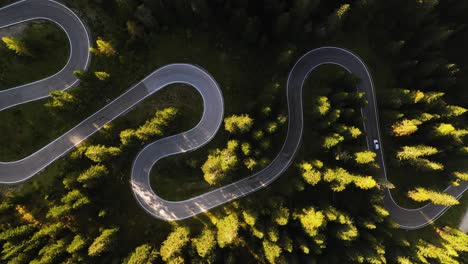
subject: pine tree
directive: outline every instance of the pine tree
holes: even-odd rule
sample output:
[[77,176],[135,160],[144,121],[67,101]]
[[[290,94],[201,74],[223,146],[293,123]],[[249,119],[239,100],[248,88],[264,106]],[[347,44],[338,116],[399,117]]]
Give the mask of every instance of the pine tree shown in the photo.
[[422,202],[426,201],[430,201],[435,204],[438,205],[450,206],[459,204],[458,200],[454,197],[448,194],[443,193],[429,190],[424,188],[419,187],[414,190],[408,192],[408,196],[415,201]]
[[468,172],[457,172],[459,171],[453,173],[456,178],[463,181],[468,181]]
[[456,130],[454,126],[450,124],[449,124],[442,123],[435,127],[435,129],[437,134],[443,136],[449,135],[453,133]]
[[253,210],[245,209],[244,211],[243,209],[242,215],[245,223],[250,226],[252,227],[256,225],[255,224],[257,220],[258,216],[257,212]]
[[77,181],[84,184],[85,187],[93,187],[96,182],[97,181],[105,175],[109,173],[108,172],[107,168],[103,165],[94,165],[82,173],[78,176]]
[[88,255],[92,257],[96,257],[101,255],[103,253],[110,251],[114,245],[119,228],[113,228],[111,229],[104,229],[101,233],[93,242],[88,249]]
[[416,159],[420,157],[433,155],[439,152],[436,148],[429,146],[422,145],[418,145],[416,146],[404,146],[397,154],[398,159],[403,160],[412,160]]
[[348,4],[342,4],[339,8],[334,11],[328,18],[328,23],[327,21],[328,26],[328,30],[330,33],[335,31],[339,29],[342,25],[345,18],[349,12],[352,5]]
[[202,166],[202,170],[204,174],[204,178],[206,182],[212,185],[218,184],[224,180],[228,172],[232,171],[236,166],[238,162],[236,151],[238,146],[238,142],[234,140],[230,140],[226,148],[221,150],[217,149],[211,153],[206,161]]
[[246,114],[244,115],[233,115],[224,119],[225,126],[225,130],[233,134],[239,134],[244,133],[250,131],[251,128],[253,124],[253,119],[249,117],[250,116]]
[[322,146],[326,149],[330,149],[330,148],[334,147],[344,140],[344,137],[336,133],[334,133],[324,138]]
[[217,237],[218,245],[222,248],[234,243],[238,235],[239,223],[238,217],[234,214],[230,214],[230,215],[218,220],[216,224],[217,230]]
[[96,42],[97,48],[90,48],[90,51],[96,54],[100,54],[106,56],[112,56],[116,54],[117,53],[116,51],[110,43],[111,42],[104,41],[103,39],[99,38],[98,39]]
[[344,190],[348,184],[352,183],[354,179],[354,175],[350,174],[349,172],[342,168],[338,168],[334,169],[327,169],[323,175],[323,179],[327,182],[333,183],[331,185],[332,190],[336,192],[340,192]]
[[315,112],[320,116],[324,116],[328,113],[331,108],[330,102],[329,102],[328,98],[324,96],[321,96],[317,98],[315,104]]
[[103,162],[108,160],[113,157],[120,155],[121,151],[118,147],[108,147],[101,145],[93,145],[88,147],[84,155],[94,162]]
[[398,137],[410,135],[414,133],[418,130],[418,126],[422,123],[421,121],[414,119],[412,120],[406,119],[405,119],[392,125],[392,131],[393,135]]
[[192,242],[196,251],[200,257],[204,258],[208,256],[211,252],[213,252],[217,244],[215,234],[215,232],[210,229],[211,228],[205,227],[199,237],[192,239]]
[[127,264],[150,264],[155,262],[158,255],[157,251],[151,245],[147,244],[143,244],[135,249],[131,254],[129,257],[128,262],[125,263]]
[[69,109],[73,107],[77,102],[77,100],[74,95],[70,93],[65,91],[56,90],[49,93],[51,98],[45,105],[47,107],[59,109]]
[[323,213],[322,212],[318,210],[316,212],[315,208],[308,208],[306,209],[304,208],[301,213],[295,214],[295,218],[298,218],[305,232],[311,237],[318,235],[319,229],[325,225],[326,223],[325,217]]
[[265,239],[262,244],[263,244],[263,249],[265,256],[269,263],[273,263],[271,264],[277,263],[276,260],[281,254],[282,250],[278,245]]
[[162,110],[155,113],[155,117],[148,121],[143,125],[138,128],[135,133],[136,137],[142,141],[146,141],[155,136],[162,136],[164,132],[164,129],[168,127],[169,123],[174,120],[178,113],[178,109],[171,107],[170,108],[166,108]]
[[57,242],[49,244],[45,246],[43,246],[39,252],[38,257],[30,262],[31,264],[50,263],[54,263],[56,259],[57,259],[66,252],[65,239],[61,239],[57,241]]
[[75,235],[73,239],[69,245],[67,246],[66,251],[71,254],[79,251],[85,248],[86,247],[86,243],[85,239],[81,236],[79,235]]
[[[313,186],[317,184],[321,179],[321,175],[320,171],[314,168],[313,164],[305,162],[303,162],[300,166],[302,178],[309,184]],[[320,161],[316,161],[315,163],[319,162],[322,166],[320,166],[320,169],[323,165]]]
[[280,206],[273,211],[271,216],[272,220],[273,221],[280,226],[284,226],[288,224],[290,213],[288,208],[283,206]]
[[102,71],[97,71],[96,73],[95,71],[95,75],[99,80],[103,81],[109,78],[110,76],[111,75],[106,72]]
[[174,229],[169,235],[163,243],[160,249],[160,253],[163,261],[167,261],[166,262],[180,253],[185,245],[189,242],[190,238],[189,237],[190,232],[188,228],[179,226]]
[[362,152],[356,152],[355,155],[355,159],[356,163],[361,164],[366,164],[374,162],[376,155],[376,153],[372,151],[364,151]]

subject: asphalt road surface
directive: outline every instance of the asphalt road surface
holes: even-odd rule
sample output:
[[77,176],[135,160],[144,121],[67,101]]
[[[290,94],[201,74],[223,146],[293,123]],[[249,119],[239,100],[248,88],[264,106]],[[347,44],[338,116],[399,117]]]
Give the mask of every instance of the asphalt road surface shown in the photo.
[[[133,163],[131,174],[131,184],[136,200],[147,212],[157,218],[165,220],[178,220],[188,218],[247,195],[268,185],[276,179],[290,166],[301,143],[303,128],[302,86],[310,72],[320,65],[327,64],[337,64],[361,79],[357,89],[365,93],[368,105],[362,109],[368,148],[374,151],[373,139],[381,143],[376,98],[371,75],[363,61],[349,50],[333,47],[322,47],[311,51],[300,58],[291,70],[287,83],[287,98],[289,114],[288,132],[283,146],[276,158],[264,169],[257,173],[234,183],[184,201],[167,201],[155,194],[150,185],[150,170],[162,158],[197,149],[209,142],[217,132],[223,120],[224,104],[220,88],[212,76],[200,67],[188,64],[170,64],[155,71],[97,112],[55,140],[28,157],[17,161],[0,163],[0,183],[15,183],[23,181],[35,175],[114,119],[130,110],[142,100],[173,83],[184,83],[192,86],[202,95],[204,107],[202,118],[198,124],[189,131],[156,141],[148,145],[138,154]],[[72,11],[59,3],[49,0],[24,0],[0,9],[0,28],[35,19],[48,19],[58,24],[66,32],[70,42],[71,51],[68,63],[60,72],[46,79],[0,92],[0,110],[31,101],[47,97],[50,91],[67,89],[78,82],[72,71],[87,68],[90,57],[89,52],[90,40],[86,27]],[[430,224],[449,208],[430,204],[417,209],[403,209],[395,203],[388,189],[384,189],[384,204],[393,219],[404,229],[416,229]],[[468,182],[463,182],[458,186],[451,186],[446,189],[447,193],[459,198],[468,187]],[[378,176],[387,179],[382,147],[377,151],[377,162],[381,168]]]

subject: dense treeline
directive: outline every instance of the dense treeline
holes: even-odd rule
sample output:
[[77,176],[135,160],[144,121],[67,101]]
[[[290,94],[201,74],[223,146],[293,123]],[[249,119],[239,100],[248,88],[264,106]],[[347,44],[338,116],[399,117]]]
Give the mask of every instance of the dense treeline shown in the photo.
[[[118,120],[108,125],[64,159],[51,166],[47,179],[38,177],[23,185],[2,190],[0,207],[0,260],[6,263],[289,263],[461,263],[468,261],[467,235],[457,230],[455,218],[450,226],[434,224],[420,231],[403,232],[392,221],[382,204],[382,187],[395,185],[394,193],[400,201],[430,201],[440,204],[458,204],[455,198],[441,194],[440,189],[467,179],[468,169],[463,161],[467,156],[466,91],[463,86],[468,59],[454,58],[454,54],[464,52],[463,45],[452,45],[452,40],[466,37],[466,13],[468,7],[463,1],[369,0],[345,1],[296,0],[240,1],[214,0],[170,1],[120,0],[65,1],[85,19],[94,36],[92,67],[86,72],[74,72],[81,80],[79,87],[64,92],[54,91],[43,107],[57,120],[79,120],[153,70],[156,63],[146,60],[154,44],[173,32],[181,32],[189,44],[198,33],[209,37],[211,48],[222,58],[214,68],[225,95],[227,112],[220,134],[205,150],[175,158],[167,170],[158,171],[152,180],[159,181],[159,177],[172,178],[170,191],[203,192],[252,174],[268,165],[281,145],[287,128],[287,112],[284,87],[289,69],[301,53],[323,44],[343,46],[354,50],[364,58],[374,75],[380,108],[386,158],[391,172],[389,183],[378,179],[374,152],[367,149],[359,108],[366,104],[362,93],[356,91],[357,79],[339,68],[326,67],[316,70],[305,84],[305,127],[303,145],[294,165],[273,185],[257,193],[187,221],[167,223],[149,217],[138,207],[130,193],[129,170],[132,160],[144,144],[181,131],[180,126],[189,127],[196,114],[186,112],[181,104],[158,108],[149,114],[143,109],[136,109],[138,121]],[[262,49],[274,58],[262,67],[275,69],[260,87],[254,80],[231,82],[222,72],[221,62],[228,64],[230,55],[239,49],[249,50],[255,59],[261,59]],[[32,60],[36,52],[28,38],[13,37],[3,41],[16,53]],[[263,80],[261,68],[246,57],[246,63],[258,71],[258,79]],[[189,170],[183,179],[171,175]],[[185,180],[198,181],[196,185],[186,184]]]

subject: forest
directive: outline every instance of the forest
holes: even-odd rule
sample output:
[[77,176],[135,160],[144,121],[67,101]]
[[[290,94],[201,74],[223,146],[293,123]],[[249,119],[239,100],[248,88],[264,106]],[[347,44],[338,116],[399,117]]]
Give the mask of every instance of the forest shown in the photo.
[[[324,65],[313,71],[304,85],[304,130],[302,144],[294,163],[276,182],[249,196],[186,220],[168,222],[153,218],[140,207],[132,194],[130,180],[131,161],[147,143],[191,129],[200,120],[203,105],[201,96],[189,85],[174,84],[145,100],[125,115],[113,121],[64,157],[55,162],[38,175],[20,184],[0,185],[0,263],[353,263],[468,263],[468,235],[457,229],[468,205],[467,195],[459,199],[443,193],[445,188],[468,180],[468,119],[468,54],[464,51],[468,38],[468,1],[460,0],[328,0],[62,0],[89,26],[93,43],[91,64],[88,70],[73,72],[80,80],[79,85],[68,90],[52,92],[49,98],[17,106],[0,112],[0,161],[14,161],[28,156],[92,114],[156,69],[169,63],[182,62],[199,65],[211,73],[221,87],[225,103],[225,119],[214,140],[201,149],[163,159],[150,171],[153,190],[164,199],[178,201],[190,198],[251,175],[269,164],[283,144],[287,129],[286,83],[289,71],[300,56],[311,49],[323,46],[343,47],[356,53],[367,63],[375,82],[384,150],[389,177],[388,182],[378,179],[374,152],[367,149],[360,108],[367,104],[363,94],[356,90],[359,79],[338,66]],[[53,23],[40,20],[0,30],[0,91],[52,75],[65,65],[70,48],[65,33]],[[408,208],[417,208],[429,203],[453,206],[434,223],[421,229],[410,231],[400,229],[383,206],[382,190],[389,186],[397,203]],[[15,1],[0,1],[0,7]]]

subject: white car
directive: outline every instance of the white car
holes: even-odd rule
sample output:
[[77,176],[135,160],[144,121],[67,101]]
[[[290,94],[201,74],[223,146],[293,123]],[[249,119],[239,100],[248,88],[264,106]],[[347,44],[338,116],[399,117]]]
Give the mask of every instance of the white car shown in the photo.
[[375,150],[379,150],[380,148],[379,143],[377,139],[374,139],[373,141]]

